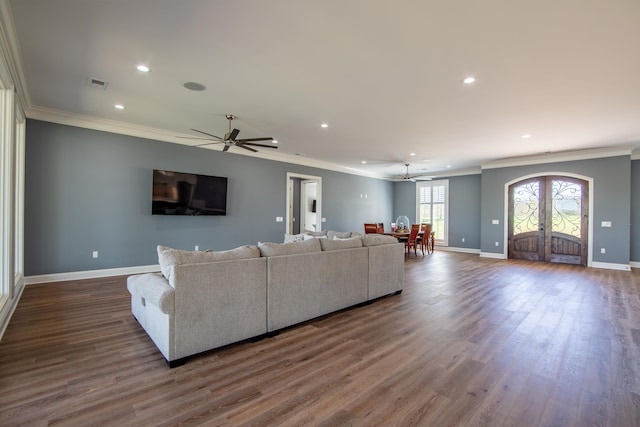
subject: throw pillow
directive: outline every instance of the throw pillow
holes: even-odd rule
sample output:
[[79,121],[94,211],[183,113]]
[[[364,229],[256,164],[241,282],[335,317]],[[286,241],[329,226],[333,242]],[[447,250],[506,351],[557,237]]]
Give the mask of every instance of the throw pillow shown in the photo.
[[305,236],[307,236],[303,233],[297,234],[289,234],[285,233],[284,236],[284,243],[287,243],[300,241],[304,240]]

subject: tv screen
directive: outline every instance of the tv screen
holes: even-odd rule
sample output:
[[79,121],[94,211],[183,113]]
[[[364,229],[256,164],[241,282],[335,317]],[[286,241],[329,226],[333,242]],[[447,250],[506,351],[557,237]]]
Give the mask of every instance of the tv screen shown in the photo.
[[227,178],[161,170],[153,170],[152,215],[226,215]]

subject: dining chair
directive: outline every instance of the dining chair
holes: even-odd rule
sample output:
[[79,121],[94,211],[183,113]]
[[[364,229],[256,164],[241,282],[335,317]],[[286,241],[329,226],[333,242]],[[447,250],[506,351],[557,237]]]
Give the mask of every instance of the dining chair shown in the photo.
[[[424,255],[425,251],[425,247],[428,253],[431,246],[432,223],[421,223],[421,233],[418,237],[418,242]],[[433,252],[433,250],[430,251]]]
[[[411,224],[410,233],[406,242],[405,245],[406,250],[409,255],[412,247],[416,256],[417,256],[417,251],[418,243],[417,238],[420,231],[421,224]],[[424,257],[424,250],[423,255]]]
[[384,223],[377,223],[377,233],[383,234],[385,232],[384,229]]
[[378,224],[376,223],[364,223],[364,230],[365,234],[376,234],[378,231]]

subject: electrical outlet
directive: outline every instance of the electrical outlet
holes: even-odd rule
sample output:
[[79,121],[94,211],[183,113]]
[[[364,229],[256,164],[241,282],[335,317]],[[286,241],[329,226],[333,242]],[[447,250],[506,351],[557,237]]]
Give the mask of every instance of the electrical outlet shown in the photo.
[[464,243],[465,242],[465,238],[464,237],[461,239],[462,243]]
[[276,217],[276,222],[283,222],[283,217]]
[[195,251],[199,251],[199,245],[195,245]]
[[98,251],[93,251],[92,253],[92,257],[94,258],[98,258]]
[[601,253],[604,254],[606,253],[606,248],[601,248]]
[[496,241],[495,244],[496,248],[497,247],[499,246],[499,242]]
[[497,225],[499,224],[499,220],[497,219],[493,219],[492,222],[493,225]]

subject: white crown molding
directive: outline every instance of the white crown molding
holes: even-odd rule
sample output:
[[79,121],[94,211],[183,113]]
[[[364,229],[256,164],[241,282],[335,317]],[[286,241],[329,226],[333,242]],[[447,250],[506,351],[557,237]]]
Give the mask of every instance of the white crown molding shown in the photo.
[[632,147],[619,147],[615,148],[602,148],[571,151],[538,155],[504,159],[492,161],[482,165],[481,170],[511,167],[553,163],[611,157],[622,156],[631,156],[633,149]]
[[634,150],[631,155],[631,160],[639,160],[640,158],[640,150]]
[[[185,134],[178,134],[155,128],[71,113],[59,110],[40,107],[30,107],[26,113],[27,118],[83,128],[119,134],[191,146],[191,145],[175,137],[179,136],[193,136]],[[383,176],[356,169],[345,167],[330,163],[299,156],[280,153],[268,152],[264,150],[257,153],[243,150],[235,153],[241,155],[328,170],[362,176],[379,179],[385,179]],[[218,148],[213,146],[205,148],[217,151],[222,151],[222,147]]]

